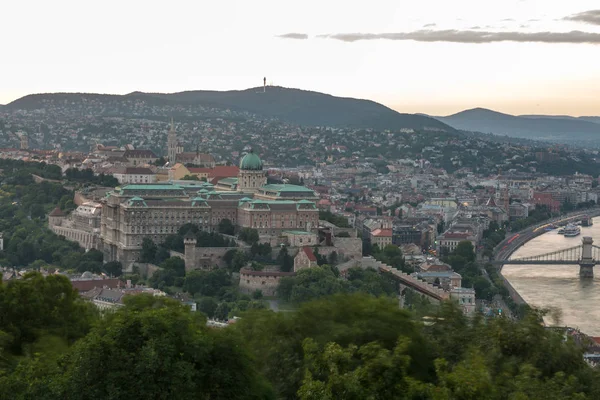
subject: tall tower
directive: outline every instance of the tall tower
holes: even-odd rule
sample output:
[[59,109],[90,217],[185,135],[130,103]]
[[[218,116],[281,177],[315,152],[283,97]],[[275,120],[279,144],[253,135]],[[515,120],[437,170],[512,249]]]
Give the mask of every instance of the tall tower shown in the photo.
[[20,137],[20,146],[21,150],[26,150],[29,148],[28,143],[28,137],[26,133],[22,133]]
[[170,129],[168,133],[167,148],[168,146],[168,159],[169,163],[173,164],[176,160],[177,150],[177,136],[174,125],[173,118],[171,118],[171,125]]
[[184,252],[185,270],[188,271],[195,269],[196,259],[196,248],[197,240],[194,234],[190,231],[184,236]]
[[263,80],[263,93],[266,92],[266,77],[264,77]]

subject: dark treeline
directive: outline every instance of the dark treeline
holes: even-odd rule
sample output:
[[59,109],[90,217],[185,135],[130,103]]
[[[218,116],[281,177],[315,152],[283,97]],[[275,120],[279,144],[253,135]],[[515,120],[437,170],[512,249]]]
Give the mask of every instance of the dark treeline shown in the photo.
[[[600,374],[584,362],[581,348],[570,338],[541,326],[541,312],[532,311],[518,323],[504,318],[465,317],[455,305],[447,302],[431,313],[427,325],[409,311],[399,309],[395,299],[361,294],[334,295],[305,303],[294,312],[277,313],[266,310],[249,310],[232,326],[220,329],[206,327],[205,317],[174,300],[146,295],[126,297],[125,306],[100,316],[92,306],[79,298],[66,278],[32,273],[21,280],[4,283],[0,288],[0,399],[296,399],[308,400],[339,399],[525,399],[600,399]],[[199,276],[195,290],[210,292],[216,281],[206,282],[206,276]]]

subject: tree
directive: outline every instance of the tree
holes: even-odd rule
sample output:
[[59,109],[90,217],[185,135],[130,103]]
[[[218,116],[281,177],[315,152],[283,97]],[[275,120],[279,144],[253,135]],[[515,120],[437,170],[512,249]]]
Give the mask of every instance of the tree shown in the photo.
[[333,251],[333,252],[329,254],[327,262],[328,264],[333,266],[337,264],[338,257],[337,252]]
[[215,314],[216,308],[217,310],[218,304],[217,302],[214,298],[210,297],[203,297],[198,303],[198,310],[203,313],[209,318],[212,318]]
[[248,260],[246,254],[242,251],[237,250],[235,254],[232,261],[232,271],[237,272],[243,267],[247,264]]
[[224,218],[226,219],[222,219],[219,223],[218,228],[219,233],[225,234],[228,235],[234,235],[235,227],[231,221],[230,219]]
[[140,254],[140,262],[145,263],[152,263],[154,262],[157,250],[157,246],[149,237],[144,237],[142,241],[142,248]]
[[249,356],[235,336],[222,331],[208,329],[205,325],[205,319],[193,314],[185,307],[172,300],[155,301],[152,296],[140,295],[146,297],[152,306],[134,311],[127,306],[110,315],[87,336],[75,345],[64,361],[65,388],[62,395],[55,398],[101,398],[105,399],[128,398],[180,399],[232,399],[273,398],[268,385],[252,369]]
[[337,277],[330,266],[326,266],[301,269],[295,277],[287,277],[282,279],[283,288],[280,287],[278,294],[283,300],[295,303],[299,303],[308,301],[325,296],[346,292],[350,289],[347,282]]
[[468,262],[474,262],[476,257],[473,245],[470,241],[462,241],[460,242],[459,242],[453,253],[454,255],[462,257]]
[[42,204],[33,204],[30,209],[30,212],[31,218],[35,218],[44,219],[45,217],[45,212],[44,208]]
[[92,248],[83,255],[82,259],[85,261],[90,261],[103,262],[103,254],[101,251]]
[[287,246],[282,246],[277,257],[277,263],[280,267],[280,270],[284,272],[289,272],[293,270],[294,262],[294,258],[289,255],[288,253]]
[[178,257],[170,257],[163,262],[160,267],[168,271],[173,271],[175,274],[175,276],[182,277],[185,275],[185,261]]
[[105,264],[104,264],[103,268],[106,273],[110,276],[112,276],[117,277],[122,275],[122,265],[120,262],[116,261],[112,261]]
[[5,284],[0,284],[0,332],[9,335],[3,337],[0,346],[15,355],[22,353],[24,345],[34,343],[43,336],[48,335],[71,341],[83,337],[90,329],[97,316],[97,312],[92,304],[83,302],[69,280],[63,275],[50,275],[44,278],[39,272],[29,272],[22,279],[11,281]]
[[253,244],[258,242],[260,238],[257,230],[252,228],[242,228],[240,231],[238,236],[240,240],[252,245]]
[[182,179],[182,180],[193,181],[199,181],[199,180],[198,176],[194,175],[185,175]]
[[217,269],[216,270],[208,271],[197,270],[191,271],[186,275],[183,290],[193,295],[199,294],[203,296],[215,296],[223,291],[223,289],[232,285],[231,277],[225,269]]
[[[307,372],[314,373],[320,371],[319,375],[313,374],[314,379],[327,380],[327,371],[335,372],[326,368],[311,368],[313,358],[308,354],[324,353],[316,349],[323,349],[330,343],[335,343],[343,349],[351,345],[361,347],[375,341],[384,349],[391,350],[397,346],[399,337],[405,337],[410,339],[403,352],[411,359],[409,367],[412,376],[427,376],[433,360],[431,352],[420,333],[419,329],[407,311],[399,309],[396,301],[389,299],[378,299],[364,295],[338,295],[302,305],[295,313],[274,313],[267,311],[249,311],[234,326],[243,336],[257,358],[257,367],[273,384],[279,398],[295,398],[302,395],[299,391],[308,376]],[[395,368],[390,368],[390,375],[368,375],[372,384],[390,382],[383,379],[395,379],[392,372]],[[315,353],[302,346],[305,338],[313,338]],[[348,360],[353,365],[362,365],[359,359],[341,359],[333,357],[332,361],[339,360]],[[359,399],[371,397],[342,397],[336,398],[355,398]],[[396,398],[383,396],[370,398]],[[317,268],[302,270],[309,271]]]

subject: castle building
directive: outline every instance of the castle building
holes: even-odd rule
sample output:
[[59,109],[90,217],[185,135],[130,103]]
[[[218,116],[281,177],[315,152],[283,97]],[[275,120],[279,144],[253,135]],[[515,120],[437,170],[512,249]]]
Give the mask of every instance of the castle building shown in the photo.
[[260,188],[267,184],[266,174],[263,170],[263,164],[259,157],[251,149],[250,152],[243,157],[240,162],[240,171],[238,177],[237,188],[241,191],[256,192]]
[[98,249],[100,246],[100,226],[102,206],[100,203],[92,202],[86,202],[79,206],[69,216],[57,207],[48,215],[49,227],[53,232],[70,240],[78,242],[80,246],[88,250],[94,248]]
[[[120,260],[125,266],[138,260],[142,241],[146,236],[159,244],[169,235],[175,234],[183,224],[192,223],[209,232],[216,230],[221,220],[228,219],[239,228],[247,227],[256,229],[260,235],[280,235],[283,231],[310,230],[318,225],[318,211],[315,201],[318,197],[313,190],[294,185],[266,185],[266,177],[262,169],[262,162],[256,154],[250,153],[241,160],[238,177],[219,180],[216,185],[206,182],[184,181],[155,184],[132,184],[112,190],[103,201],[101,223],[102,247],[106,261]],[[261,199],[261,193],[269,193],[269,200]]]

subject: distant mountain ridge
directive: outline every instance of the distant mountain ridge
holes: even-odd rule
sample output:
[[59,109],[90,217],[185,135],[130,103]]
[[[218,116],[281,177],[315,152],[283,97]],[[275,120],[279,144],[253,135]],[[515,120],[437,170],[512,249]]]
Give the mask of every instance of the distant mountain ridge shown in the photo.
[[433,117],[459,130],[497,134],[530,139],[545,140],[566,143],[570,143],[574,141],[585,142],[593,142],[600,145],[600,117],[581,117],[538,115],[526,115],[518,116],[506,114],[483,108],[475,108],[444,117]]
[[279,87],[268,87],[263,94],[263,86],[239,91],[188,91],[170,94],[135,92],[125,95],[66,93],[28,95],[6,105],[6,110],[34,110],[46,108],[49,103],[61,103],[65,108],[72,104],[91,100],[117,107],[119,102],[127,102],[133,100],[146,102],[155,106],[194,105],[243,111],[262,116],[276,118],[286,122],[308,126],[322,126],[400,130],[404,128],[417,130],[437,130],[455,132],[453,128],[438,120],[427,116],[400,113],[378,103],[368,100],[338,97],[317,92]]

